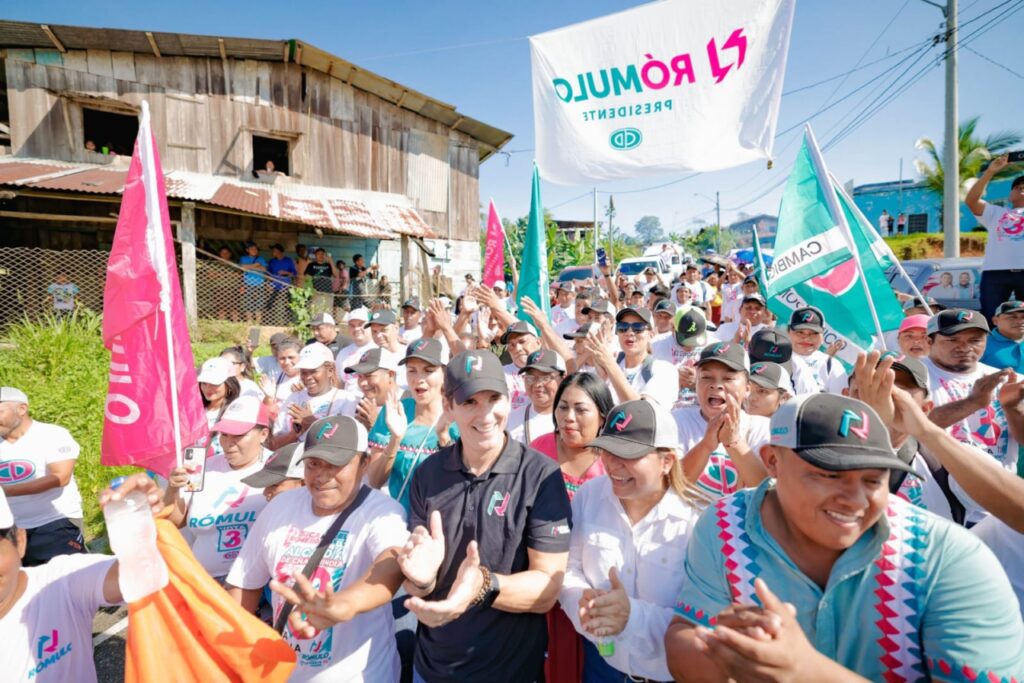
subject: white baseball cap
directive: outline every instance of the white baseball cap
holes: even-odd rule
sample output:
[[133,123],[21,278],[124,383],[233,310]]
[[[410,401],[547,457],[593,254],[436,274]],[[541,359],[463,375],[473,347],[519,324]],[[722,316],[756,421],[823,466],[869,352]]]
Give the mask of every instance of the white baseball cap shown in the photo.
[[217,357],[207,360],[202,366],[197,381],[203,383],[214,385],[220,385],[225,383],[228,378],[232,375],[231,361],[222,357]]
[[350,311],[345,318],[345,322],[349,322],[356,320],[365,322],[369,320],[371,316],[370,311],[365,307],[359,307]]
[[327,362],[334,362],[335,356],[327,346],[319,342],[315,342],[306,346],[300,351],[299,358],[295,366],[297,369],[314,370],[319,368]]
[[258,398],[252,395],[242,395],[229,404],[220,420],[214,425],[213,430],[231,435],[241,435],[246,433],[257,426],[269,427],[271,423],[267,406]]
[[26,406],[29,402],[25,393],[17,388],[4,386],[6,387],[0,387],[0,402],[10,402],[26,404]]
[[14,526],[14,519],[13,514],[7,502],[5,494],[2,487],[0,487],[0,529],[8,529]]

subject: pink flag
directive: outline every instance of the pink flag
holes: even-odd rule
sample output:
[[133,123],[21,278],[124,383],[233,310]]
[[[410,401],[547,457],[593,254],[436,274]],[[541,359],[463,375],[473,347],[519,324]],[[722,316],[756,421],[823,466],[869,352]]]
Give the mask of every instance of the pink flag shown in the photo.
[[163,174],[150,125],[148,104],[143,102],[135,148],[125,183],[122,202],[107,270],[104,296],[103,329],[104,344],[111,352],[109,384],[106,402],[101,461],[104,465],[137,465],[166,476],[179,460],[182,448],[208,436],[205,412],[198,386],[171,237]]
[[503,250],[504,230],[500,220],[493,199],[489,204],[489,209],[486,238],[485,256],[482,281],[485,286],[492,287],[496,282],[504,280],[504,254]]

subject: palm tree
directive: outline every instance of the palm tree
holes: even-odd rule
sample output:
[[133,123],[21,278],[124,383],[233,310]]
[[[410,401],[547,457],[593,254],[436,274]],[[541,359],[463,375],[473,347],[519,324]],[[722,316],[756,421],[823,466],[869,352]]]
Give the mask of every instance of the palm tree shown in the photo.
[[[963,201],[970,188],[976,181],[986,162],[1020,144],[1022,139],[1021,134],[1015,131],[1001,131],[988,136],[983,139],[975,133],[980,117],[973,117],[960,124],[958,131],[959,183],[959,201]],[[915,167],[925,186],[940,196],[944,195],[944,170],[943,166],[944,150],[941,154],[934,142],[929,138],[921,138],[916,142],[916,147],[927,152],[931,162],[916,158]],[[996,176],[998,178],[1006,177],[1020,172],[1020,165],[1012,165]],[[940,209],[940,224],[942,219]]]

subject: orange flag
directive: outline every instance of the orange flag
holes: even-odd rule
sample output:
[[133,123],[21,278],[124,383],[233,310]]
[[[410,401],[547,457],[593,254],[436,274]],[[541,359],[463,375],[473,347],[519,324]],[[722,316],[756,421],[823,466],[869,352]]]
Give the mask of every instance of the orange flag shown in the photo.
[[165,519],[156,519],[157,545],[168,567],[169,584],[160,591],[130,604],[125,667],[125,683],[217,683],[230,681],[284,683],[295,666],[296,655],[275,630],[244,610],[199,564],[177,528]]

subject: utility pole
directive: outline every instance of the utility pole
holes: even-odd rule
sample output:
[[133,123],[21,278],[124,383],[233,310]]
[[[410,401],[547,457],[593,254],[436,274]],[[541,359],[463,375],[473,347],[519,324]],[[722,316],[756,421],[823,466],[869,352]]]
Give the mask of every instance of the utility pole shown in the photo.
[[719,193],[717,190],[715,197],[716,211],[717,235],[717,245],[716,252],[721,256],[721,231],[722,227],[721,225],[720,204]]
[[594,259],[595,266],[597,263],[597,251],[599,243],[598,232],[598,203],[596,186],[593,189],[593,232]]
[[608,253],[609,263],[615,263],[613,251],[613,221],[615,214],[615,210],[613,196],[610,196],[607,214],[609,224],[608,239]]
[[946,81],[945,104],[945,144],[943,205],[944,227],[944,257],[949,258],[956,258],[960,257],[959,230],[960,207],[959,202],[959,185],[958,103],[957,58],[957,24],[958,0],[947,0],[946,15]]

